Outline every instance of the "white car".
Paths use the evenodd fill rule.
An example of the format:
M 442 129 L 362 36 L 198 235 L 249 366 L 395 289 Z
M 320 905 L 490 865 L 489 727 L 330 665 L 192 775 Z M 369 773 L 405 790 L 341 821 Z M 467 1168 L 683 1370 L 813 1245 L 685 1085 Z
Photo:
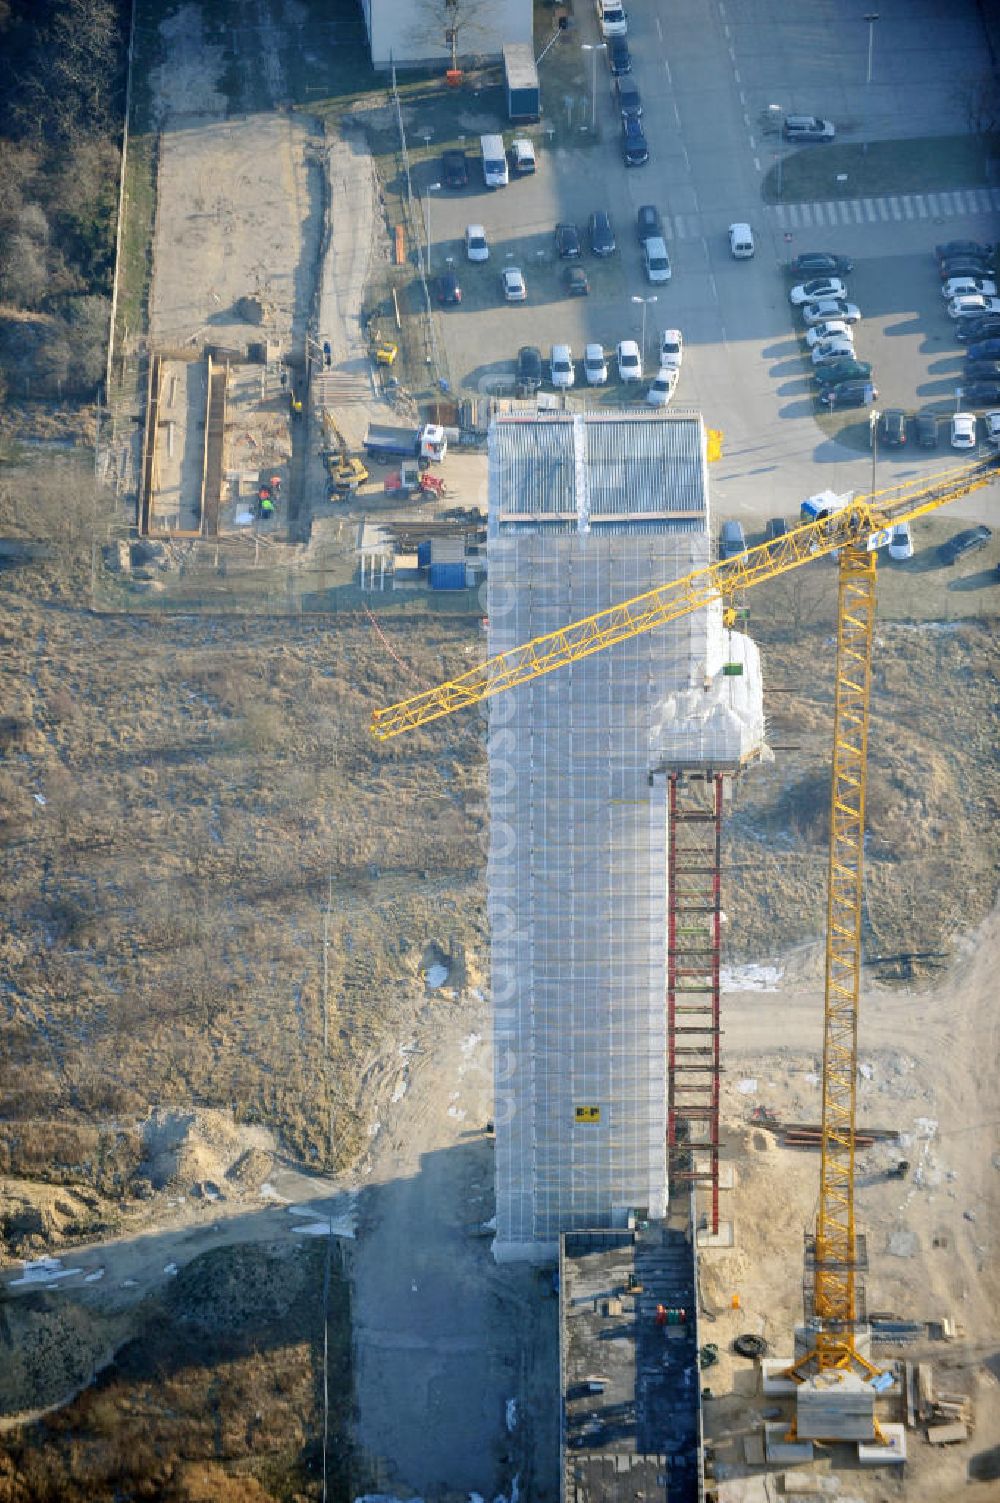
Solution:
M 802 305 L 801 310 L 806 325 L 811 325 L 828 320 L 837 320 L 851 324 L 861 321 L 861 313 L 858 306 L 842 299 L 827 299 Z
M 806 342 L 808 347 L 813 348 L 822 342 L 832 339 L 840 338 L 850 341 L 853 345 L 853 335 L 847 323 L 837 320 L 830 321 L 817 324 L 806 332 Z
M 571 346 L 564 344 L 551 346 L 550 357 L 550 374 L 553 387 L 560 389 L 568 389 L 573 387 L 575 383 L 575 369 L 572 355 Z
M 990 411 L 985 414 L 983 420 L 985 425 L 987 442 L 993 445 L 1000 445 L 1000 411 Z
M 1000 314 L 1000 297 L 977 294 L 964 294 L 951 299 L 947 306 L 948 315 L 954 319 L 979 316 L 987 314 Z
M 627 14 L 619 0 L 595 0 L 596 11 L 603 37 L 608 37 L 627 34 L 628 26 Z
M 680 374 L 675 369 L 667 368 L 662 368 L 648 389 L 646 399 L 647 403 L 654 407 L 662 407 L 668 404 L 673 394 Z
M 997 284 L 993 281 L 985 278 L 971 277 L 966 276 L 948 279 L 942 285 L 941 291 L 943 298 L 947 301 L 960 296 L 973 295 L 995 296 L 997 292 Z
M 976 417 L 973 413 L 957 412 L 952 415 L 951 422 L 951 446 L 956 449 L 970 450 L 976 448 Z
M 624 382 L 635 382 L 642 380 L 642 362 L 638 344 L 633 340 L 625 340 L 618 343 L 616 352 L 619 381 Z
M 514 266 L 504 268 L 502 275 L 502 284 L 504 297 L 507 302 L 525 302 L 527 297 L 525 280 L 520 269 Z
M 520 175 L 530 175 L 536 171 L 536 157 L 534 145 L 529 138 L 515 138 L 511 144 L 511 157 L 515 171 Z
M 891 559 L 898 561 L 904 561 L 910 559 L 913 555 L 914 551 L 910 526 L 909 522 L 904 521 L 892 525 L 888 551 Z
M 848 334 L 821 341 L 814 346 L 811 353 L 813 364 L 818 365 L 826 361 L 842 358 L 854 358 L 855 351 L 852 337 Z
M 680 370 L 683 360 L 683 339 L 682 332 L 678 329 L 667 329 L 662 332 L 660 347 L 660 368 Z
M 594 386 L 606 383 L 608 378 L 608 371 L 604 349 L 600 344 L 592 343 L 585 346 L 584 359 L 584 371 L 588 385 Z
M 827 299 L 846 297 L 846 286 L 839 278 L 819 278 L 794 286 L 789 293 L 789 301 L 795 306 Z
M 470 262 L 483 262 L 489 259 L 489 250 L 483 225 L 468 225 L 465 234 L 467 257 Z

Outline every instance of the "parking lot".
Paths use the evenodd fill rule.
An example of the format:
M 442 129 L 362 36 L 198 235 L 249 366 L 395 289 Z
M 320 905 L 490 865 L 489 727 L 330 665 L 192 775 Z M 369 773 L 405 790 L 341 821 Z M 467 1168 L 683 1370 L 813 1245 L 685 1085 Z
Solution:
M 684 332 L 686 355 L 674 406 L 698 408 L 724 435 L 723 459 L 712 468 L 716 512 L 754 520 L 773 508 L 793 512 L 800 497 L 822 487 L 867 489 L 871 478 L 866 412 L 818 416 L 797 318 L 788 303 L 784 264 L 794 253 L 819 248 L 849 255 L 856 261 L 847 292 L 864 314 L 855 336 L 859 357 L 872 362 L 881 405 L 952 411 L 963 356 L 942 303 L 932 247 L 941 238 L 997 239 L 989 197 L 949 200 L 951 215 L 893 201 L 861 200 L 853 216 L 836 215 L 831 205 L 799 208 L 800 226 L 790 228 L 789 205 L 764 206 L 760 182 L 778 157 L 798 148 L 783 144 L 768 106 L 829 116 L 837 122 L 838 138 L 859 141 L 866 130 L 886 137 L 964 128 L 953 85 L 983 61 L 976 4 L 960 0 L 943 23 L 912 15 L 902 3 L 881 8 L 871 88 L 865 88 L 868 30 L 859 20 L 852 30 L 818 0 L 807 0 L 787 20 L 777 6 L 741 7 L 738 22 L 718 0 L 694 0 L 663 16 L 646 0 L 633 0 L 629 21 L 634 78 L 641 89 L 650 162 L 627 170 L 607 64 L 597 55 L 596 132 L 591 134 L 587 108 L 577 111 L 579 144 L 550 147 L 546 123 L 567 101 L 545 96 L 545 61 L 540 69 L 547 116 L 527 132 L 537 144 L 538 172 L 496 192 L 485 189 L 473 140 L 468 140 L 470 186 L 430 193 L 432 271 L 455 268 L 464 300 L 438 317 L 455 385 L 486 393 L 511 379 L 518 346 L 569 343 L 579 363 L 573 405 L 602 400 L 583 385 L 580 363 L 585 343 L 641 339 L 645 299 L 647 373 L 663 327 L 677 325 Z M 590 296 L 567 298 L 552 233 L 557 221 L 575 221 L 584 237 L 588 216 L 596 207 L 609 210 L 617 232 L 618 252 L 606 262 L 583 251 Z M 671 283 L 654 287 L 645 280 L 635 227 L 637 207 L 652 202 L 663 213 L 672 267 Z M 561 48 L 601 42 L 594 10 L 581 4 Z M 878 460 L 902 475 L 934 465 L 934 455 L 909 445 Z M 755 259 L 736 262 L 729 253 L 727 226 L 746 219 L 755 232 Z M 491 259 L 475 266 L 465 259 L 463 233 L 470 222 L 486 227 Z M 527 303 L 504 305 L 499 272 L 512 263 L 524 271 Z M 441 178 L 438 162 L 421 166 L 418 191 Z M 951 462 L 943 424 L 939 463 Z M 623 392 L 612 384 L 603 399 L 622 400 Z M 499 119 L 508 144 L 516 131 Z M 982 512 L 980 497 L 967 514 Z

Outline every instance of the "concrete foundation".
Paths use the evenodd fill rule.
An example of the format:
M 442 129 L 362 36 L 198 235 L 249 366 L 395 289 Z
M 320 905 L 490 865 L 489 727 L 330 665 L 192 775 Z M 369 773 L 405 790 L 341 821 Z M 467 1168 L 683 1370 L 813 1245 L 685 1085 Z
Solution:
M 788 1429 L 787 1422 L 765 1422 L 765 1453 L 767 1463 L 773 1465 L 803 1463 L 812 1461 L 814 1453 L 813 1443 L 809 1440 L 798 1440 L 791 1442 L 784 1439 Z
M 697 1246 L 702 1249 L 732 1250 L 735 1245 L 735 1235 L 734 1222 L 720 1220 L 718 1233 L 712 1233 L 708 1228 L 700 1230 L 697 1234 Z
M 906 1433 L 904 1425 L 893 1423 L 883 1423 L 881 1427 L 886 1437 L 887 1444 L 864 1443 L 857 1446 L 858 1463 L 867 1467 L 900 1464 L 906 1461 Z
M 761 1364 L 763 1393 L 767 1396 L 782 1397 L 792 1397 L 797 1393 L 799 1385 L 794 1379 L 784 1376 L 794 1359 L 789 1357 L 764 1358 Z

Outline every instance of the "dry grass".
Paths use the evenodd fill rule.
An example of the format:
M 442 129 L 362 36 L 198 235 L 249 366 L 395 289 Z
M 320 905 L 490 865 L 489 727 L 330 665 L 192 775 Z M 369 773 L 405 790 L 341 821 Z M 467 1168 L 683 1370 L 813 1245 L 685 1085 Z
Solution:
M 312 1245 L 280 1257 L 266 1248 L 243 1246 L 206 1255 L 192 1263 L 169 1285 L 162 1302 L 143 1309 L 135 1336 L 89 1390 L 37 1427 L 0 1438 L 0 1503 L 108 1503 L 124 1497 L 172 1500 L 176 1503 L 319 1498 L 320 1465 L 324 1247 Z M 350 1321 L 348 1290 L 335 1252 L 328 1307 L 330 1340 L 331 1445 L 328 1454 L 332 1500 L 349 1497 Z

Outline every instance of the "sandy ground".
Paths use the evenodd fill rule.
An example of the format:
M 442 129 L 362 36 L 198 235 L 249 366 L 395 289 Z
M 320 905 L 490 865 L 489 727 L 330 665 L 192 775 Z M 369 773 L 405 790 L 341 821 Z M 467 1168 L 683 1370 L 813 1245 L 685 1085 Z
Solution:
M 900 1130 L 900 1144 L 877 1146 L 859 1157 L 857 1202 L 860 1229 L 867 1233 L 870 1263 L 867 1285 L 869 1309 L 892 1310 L 900 1320 L 955 1320 L 960 1338 L 880 1354 L 933 1360 L 941 1388 L 971 1393 L 976 1401 L 976 1433 L 966 1444 L 937 1450 L 912 1433 L 902 1497 L 915 1500 L 997 1496 L 987 1483 L 965 1492 L 968 1463 L 1000 1442 L 1000 1396 L 995 1352 L 1000 1344 L 997 1205 L 1000 1129 L 995 1063 L 1000 1043 L 995 978 L 1000 956 L 1000 909 L 962 942 L 963 957 L 935 991 L 868 989 L 861 1001 L 859 1123 Z M 727 1353 L 732 1336 L 747 1330 L 765 1335 L 776 1355 L 790 1354 L 792 1325 L 801 1319 L 802 1234 L 813 1226 L 818 1192 L 819 1154 L 778 1147 L 775 1136 L 748 1123 L 753 1107 L 763 1104 L 783 1120 L 819 1121 L 822 987 L 792 964 L 774 992 L 737 993 L 724 998 L 725 1111 L 729 1157 L 736 1167 L 737 1189 L 723 1198 L 723 1215 L 736 1219 L 736 1250 L 702 1256 L 703 1294 L 716 1319 L 705 1322 L 704 1337 L 719 1345 L 722 1361 L 706 1378 L 721 1401 L 707 1404 L 707 1433 L 719 1442 L 719 1478 L 733 1477 L 720 1494 L 732 1503 L 771 1495 L 744 1487 L 742 1436 L 760 1424 L 764 1404 L 749 1399 L 755 1385 L 750 1365 Z M 898 1481 L 843 1465 L 843 1488 L 868 1501 L 900 1496 Z M 914 1165 L 908 1181 L 886 1180 L 885 1169 L 903 1155 Z

